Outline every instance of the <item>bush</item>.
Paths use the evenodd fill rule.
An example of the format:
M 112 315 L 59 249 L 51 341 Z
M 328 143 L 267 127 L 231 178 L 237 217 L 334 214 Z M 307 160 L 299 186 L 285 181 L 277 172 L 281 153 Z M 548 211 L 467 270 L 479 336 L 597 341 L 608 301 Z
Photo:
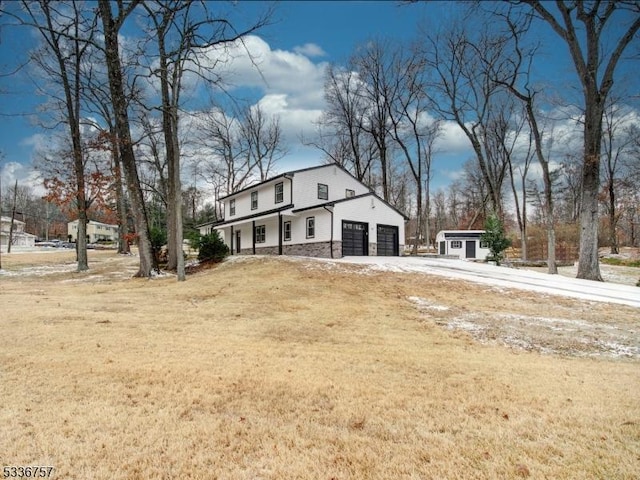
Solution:
M 167 262 L 166 255 L 166 251 L 164 256 L 162 253 L 162 248 L 167 242 L 167 235 L 166 231 L 158 227 L 152 227 L 149 232 L 150 236 L 150 241 L 153 253 L 156 263 L 161 264 Z
M 491 254 L 487 256 L 487 260 L 496 262 L 496 265 L 500 265 L 500 263 L 504 258 L 504 252 L 511 244 L 511 240 L 506 237 L 502 223 L 497 216 L 494 214 L 487 218 L 485 225 L 485 232 L 481 237 L 481 241 L 487 243 Z
M 223 260 L 229 253 L 229 249 L 220 237 L 219 233 L 214 230 L 213 232 L 207 235 L 201 236 L 198 242 L 198 260 L 202 262 L 208 261 L 219 262 Z

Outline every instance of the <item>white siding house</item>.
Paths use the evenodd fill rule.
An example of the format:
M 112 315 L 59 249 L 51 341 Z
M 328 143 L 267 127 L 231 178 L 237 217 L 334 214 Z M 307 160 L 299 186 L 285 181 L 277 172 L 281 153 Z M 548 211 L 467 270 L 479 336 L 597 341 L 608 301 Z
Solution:
M 214 229 L 218 231 L 233 254 L 280 254 L 338 258 L 349 255 L 399 255 L 404 249 L 404 224 L 406 219 L 400 212 L 377 196 L 374 192 L 338 165 L 330 164 L 290 172 L 283 174 L 220 199 L 224 205 L 224 220 L 199 225 L 200 232 L 205 235 Z
M 13 221 L 12 246 L 25 247 L 34 247 L 36 236 L 25 232 L 25 222 L 14 219 Z M 10 233 L 12 221 L 11 217 L 0 216 L 0 247 L 8 247 Z
M 438 253 L 441 255 L 455 255 L 462 259 L 480 259 L 484 260 L 490 253 L 488 245 L 480 240 L 481 236 L 486 231 L 482 230 L 449 230 L 447 231 L 440 231 L 436 236 L 436 243 L 438 246 Z
M 99 241 L 114 242 L 118 240 L 118 225 L 114 225 L 93 221 L 89 221 L 86 228 L 89 243 L 94 243 Z M 67 230 L 69 241 L 76 243 L 78 231 L 78 224 L 79 220 L 75 220 L 68 223 Z

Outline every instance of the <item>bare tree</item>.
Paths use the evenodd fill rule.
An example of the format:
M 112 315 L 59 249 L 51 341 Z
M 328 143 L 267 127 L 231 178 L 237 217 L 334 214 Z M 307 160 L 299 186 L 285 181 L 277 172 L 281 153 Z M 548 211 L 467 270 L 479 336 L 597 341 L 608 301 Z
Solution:
M 506 33 L 496 35 L 496 40 L 500 46 L 504 61 L 486 65 L 496 83 L 506 88 L 509 93 L 523 105 L 529 128 L 529 139 L 533 141 L 535 155 L 542 169 L 544 189 L 543 200 L 539 202 L 546 225 L 548 252 L 547 261 L 549 274 L 557 274 L 557 267 L 555 255 L 555 221 L 551 174 L 548 157 L 544 152 L 543 144 L 544 134 L 540 124 L 541 113 L 536 106 L 536 98 L 539 92 L 531 85 L 531 66 L 537 50 L 535 46 L 526 48 L 523 44 L 522 38 L 525 32 L 529 30 L 531 18 L 527 17 L 522 19 L 516 18 L 511 14 L 503 15 L 498 12 L 494 12 L 506 23 Z M 518 210 L 518 221 L 522 234 L 523 255 L 526 255 L 526 218 L 521 218 Z M 526 173 L 529 161 L 525 161 L 527 167 L 522 178 L 523 195 L 526 195 Z M 526 207 L 526 199 L 523 198 L 523 212 Z
M 112 9 L 112 4 L 107 0 L 98 0 L 99 14 L 102 22 L 104 39 L 104 51 L 109 81 L 110 95 L 114 113 L 116 130 L 119 142 L 119 149 L 123 166 L 137 234 L 140 263 L 136 276 L 147 277 L 151 276 L 155 261 L 152 253 L 147 215 L 144 199 L 140 183 L 133 145 L 128 110 L 128 105 L 118 40 L 118 35 L 125 21 L 138 4 L 140 0 L 133 0 L 128 4 L 118 3 L 115 15 Z
M 616 102 L 610 101 L 604 112 L 603 139 L 604 195 L 605 199 L 604 204 L 609 218 L 609 230 L 608 234 L 611 254 L 619 254 L 619 249 L 617 231 L 618 223 L 624 210 L 618 208 L 619 194 L 618 190 L 623 188 L 626 181 L 620 176 L 625 165 L 623 161 L 633 143 L 633 129 L 629 130 L 628 125 L 632 115 Z
M 429 190 L 434 143 L 440 132 L 440 122 L 431 120 L 427 114 L 428 97 L 425 93 L 424 63 L 417 49 L 407 49 L 405 55 L 403 47 L 399 47 L 395 54 L 389 81 L 390 93 L 387 104 L 390 136 L 400 149 L 415 183 L 416 199 L 416 234 L 412 252 L 417 255 L 420 239 L 426 239 L 428 245 L 428 220 L 426 233 L 424 227 L 424 215 L 423 206 L 425 202 L 429 205 Z M 427 190 L 424 195 L 423 187 Z
M 636 1 L 582 2 L 557 0 L 555 12 L 550 9 L 550 4 L 537 0 L 523 0 L 535 14 L 551 27 L 567 46 L 580 81 L 584 99 L 584 153 L 582 169 L 582 206 L 580 220 L 581 227 L 578 278 L 602 281 L 598 258 L 598 195 L 600 187 L 600 166 L 602 146 L 603 118 L 606 102 L 614 86 L 614 75 L 626 49 L 634 41 L 638 41 L 637 33 L 640 28 L 640 5 Z M 613 39 L 614 26 L 618 35 Z M 626 26 L 620 28 L 626 20 Z
M 512 161 L 509 162 L 509 174 L 515 206 L 516 216 L 521 237 L 521 256 L 522 260 L 527 260 L 528 256 L 527 249 L 528 222 L 527 215 L 527 179 L 533 156 L 533 135 L 529 132 L 527 149 L 520 154 L 521 161 L 517 164 Z M 523 125 L 526 121 L 526 117 L 522 116 L 523 121 L 516 125 L 516 129 L 517 133 L 514 135 L 514 139 L 518 137 Z M 520 196 L 518 193 L 518 186 L 520 190 Z M 516 179 L 516 170 L 518 179 Z
M 215 70 L 202 63 L 200 59 L 205 52 L 217 49 L 226 44 L 233 44 L 267 24 L 270 14 L 269 12 L 244 30 L 238 30 L 228 19 L 215 17 L 212 13 L 214 9 L 204 2 L 185 2 L 178 0 L 157 0 L 143 3 L 148 18 L 152 26 L 152 36 L 156 41 L 157 68 L 151 68 L 151 75 L 159 80 L 160 86 L 162 125 L 168 173 L 167 223 L 168 237 L 168 269 L 177 271 L 178 280 L 185 280 L 184 261 L 182 246 L 183 233 L 182 202 L 180 170 L 179 112 L 182 104 L 181 96 L 185 74 L 189 73 L 210 83 L 219 83 Z M 275 160 L 273 151 L 264 151 L 270 148 L 258 142 L 255 146 L 255 154 L 261 156 L 261 166 L 265 166 L 265 175 L 269 173 L 265 163 Z M 279 134 L 280 130 L 276 127 L 275 132 Z
M 245 150 L 248 157 L 248 162 L 252 170 L 257 170 L 259 174 L 259 180 L 264 181 L 269 177 L 277 161 L 285 155 L 286 151 L 283 146 L 282 137 L 282 132 L 279 121 L 279 117 L 274 116 L 269 119 L 266 115 L 261 106 L 258 104 L 246 109 L 241 120 L 240 129 L 242 139 L 246 146 Z
M 116 209 L 118 225 L 118 254 L 129 254 L 130 250 L 128 238 L 128 222 L 126 202 L 122 183 L 123 175 L 118 141 L 112 106 L 109 99 L 109 90 L 106 75 L 94 67 L 100 63 L 89 61 L 84 64 L 85 68 L 83 76 L 85 84 L 84 93 L 84 100 L 87 111 L 99 115 L 105 124 L 96 121 L 90 123 L 99 133 L 97 137 L 93 142 L 94 148 L 100 148 L 110 154 L 113 182 L 112 189 L 115 194 Z
M 501 115 L 499 96 L 504 95 L 503 88 L 494 81 L 492 71 L 501 70 L 505 61 L 501 49 L 501 44 L 494 39 L 487 24 L 475 24 L 469 14 L 437 34 L 427 34 L 424 47 L 426 65 L 433 77 L 429 85 L 429 93 L 436 111 L 443 119 L 454 121 L 469 140 L 475 153 L 479 169 L 487 190 L 487 199 L 492 210 L 501 214 L 502 208 L 502 189 L 507 167 L 505 155 L 492 155 L 486 150 L 488 137 L 497 131 L 494 129 Z
M 81 135 L 82 65 L 96 33 L 96 17 L 77 1 L 53 3 L 43 0 L 36 2 L 23 1 L 22 6 L 27 18 L 23 20 L 25 24 L 36 28 L 43 41 L 43 47 L 33 52 L 31 58 L 60 90 L 60 109 L 63 119 L 69 130 L 75 180 L 75 200 L 78 218 L 77 253 L 77 270 L 82 271 L 89 269 L 86 244 L 87 206 L 85 183 L 85 165 Z
M 207 156 L 207 161 L 198 161 L 198 171 L 203 180 L 213 188 L 216 198 L 236 192 L 254 181 L 264 181 L 271 175 L 277 162 L 285 153 L 281 127 L 277 116 L 267 117 L 260 104 L 251 106 L 239 107 L 228 113 L 218 107 L 214 107 L 199 117 L 198 141 L 200 146 L 198 157 Z
M 358 180 L 365 181 L 374 161 L 371 137 L 367 135 L 363 127 L 368 104 L 364 89 L 364 84 L 357 72 L 338 68 L 331 64 L 327 69 L 325 84 L 325 98 L 327 106 L 319 125 L 329 128 L 329 132 L 325 136 L 320 128 L 320 139 L 328 139 L 327 143 L 313 145 L 323 150 L 329 159 L 351 171 Z
M 200 162 L 199 171 L 202 178 L 205 182 L 212 186 L 216 198 L 233 193 L 243 188 L 250 177 L 252 171 L 246 144 L 242 141 L 240 133 L 240 122 L 237 116 L 226 114 L 220 107 L 214 107 L 201 115 L 198 132 L 198 140 L 200 147 L 200 156 L 207 157 L 207 161 Z
M 393 62 L 391 50 L 389 44 L 382 41 L 374 40 L 359 48 L 350 60 L 351 68 L 358 73 L 359 80 L 363 83 L 360 95 L 364 97 L 365 107 L 365 116 L 361 123 L 360 127 L 371 139 L 375 145 L 380 171 L 380 184 L 383 198 L 387 201 L 391 200 L 391 187 L 389 179 L 391 167 L 389 125 L 389 103 L 393 95 L 394 86 L 392 85 L 393 71 Z

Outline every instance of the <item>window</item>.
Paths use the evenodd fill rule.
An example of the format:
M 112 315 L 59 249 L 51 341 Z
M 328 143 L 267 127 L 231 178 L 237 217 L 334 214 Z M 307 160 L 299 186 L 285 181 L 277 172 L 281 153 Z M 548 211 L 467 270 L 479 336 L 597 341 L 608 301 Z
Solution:
M 324 184 L 318 183 L 318 199 L 327 200 L 328 200 L 328 185 Z
M 283 184 L 282 182 L 275 184 L 275 203 L 282 203 L 284 199 L 284 189 Z
M 251 209 L 254 210 L 258 208 L 258 193 L 259 192 L 255 191 L 251 193 Z
M 451 244 L 451 248 L 454 249 L 458 249 L 462 248 L 462 241 L 452 241 Z
M 489 247 L 489 246 L 488 242 L 484 241 L 480 241 L 480 248 L 488 249 Z
M 260 225 L 255 227 L 255 242 L 258 243 L 265 243 L 266 236 L 266 232 L 265 225 Z
M 290 241 L 291 239 L 291 221 L 285 221 L 283 225 L 283 233 L 284 241 Z
M 229 203 L 229 212 L 230 216 L 236 215 L 235 214 L 236 212 L 235 199 L 231 199 Z
M 345 196 L 346 198 L 350 198 L 355 196 L 355 191 L 350 189 L 346 189 L 346 193 Z
M 306 237 L 309 238 L 314 238 L 315 234 L 315 217 L 309 217 L 307 218 L 306 219 Z

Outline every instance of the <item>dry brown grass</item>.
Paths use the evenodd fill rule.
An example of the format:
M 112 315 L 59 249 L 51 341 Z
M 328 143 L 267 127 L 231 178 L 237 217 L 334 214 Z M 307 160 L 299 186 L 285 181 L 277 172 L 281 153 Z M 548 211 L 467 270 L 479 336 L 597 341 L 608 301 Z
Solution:
M 364 268 L 262 257 L 231 262 L 178 283 L 171 277 L 148 280 L 124 278 L 118 270 L 135 271 L 136 258 L 122 258 L 108 252 L 91 252 L 92 271 L 80 274 L 55 267 L 40 277 L 41 268 L 26 274 L 0 276 L 2 349 L 0 353 L 0 464 L 5 465 L 53 465 L 59 479 L 144 479 L 148 478 L 251 479 L 518 479 L 637 479 L 640 475 L 640 366 L 637 358 L 577 357 L 569 350 L 550 355 L 505 346 L 498 335 L 486 334 L 484 344 L 446 322 L 466 318 L 503 318 L 507 313 L 525 320 L 553 313 L 553 318 L 607 325 L 637 332 L 638 311 L 628 307 L 588 303 L 521 292 L 505 292 L 433 276 L 366 272 Z M 47 262 L 71 261 L 72 252 L 48 256 L 4 255 L 3 267 L 13 273 Z

